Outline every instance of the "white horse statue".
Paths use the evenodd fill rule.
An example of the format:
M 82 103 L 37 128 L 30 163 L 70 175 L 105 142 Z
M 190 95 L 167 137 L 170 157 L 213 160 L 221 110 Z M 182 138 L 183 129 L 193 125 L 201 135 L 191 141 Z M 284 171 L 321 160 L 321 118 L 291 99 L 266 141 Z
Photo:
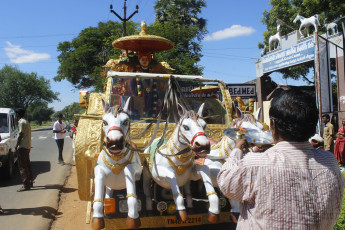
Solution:
M 263 46 L 265 47 L 261 50 L 260 55 L 261 57 L 265 56 L 267 52 L 266 47 L 266 45 Z
M 156 150 L 157 152 L 151 156 L 150 163 L 150 171 L 144 164 L 144 169 L 143 173 L 144 179 L 144 192 L 146 196 L 146 208 L 148 211 L 152 211 L 152 201 L 149 186 L 150 188 L 151 177 L 161 187 L 172 190 L 173 197 L 179 216 L 178 216 L 182 221 L 186 221 L 188 218 L 184 203 L 184 199 L 179 187 L 184 186 L 190 179 L 194 162 L 195 156 L 202 158 L 206 157 L 210 150 L 210 143 L 204 131 L 206 123 L 201 117 L 204 104 L 201 105 L 196 115 L 193 110 L 187 111 L 182 105 L 178 104 L 178 112 L 180 119 L 171 137 L 166 143 Z M 144 152 L 152 152 L 149 146 Z
M 216 214 L 220 214 L 219 204 L 219 199 L 215 190 L 215 186 L 218 188 L 217 180 L 217 176 L 219 173 L 223 164 L 230 154 L 235 145 L 234 140 L 223 134 L 223 137 L 216 143 L 211 146 L 211 152 L 206 158 L 203 164 L 195 164 L 193 171 L 193 175 L 192 179 L 195 180 L 203 179 L 204 184 L 209 201 L 209 211 Z M 268 140 L 272 138 L 272 134 L 269 132 L 264 130 L 264 126 L 260 122 L 258 119 L 260 108 L 256 111 L 255 115 L 249 114 L 244 114 L 237 108 L 239 107 L 234 107 L 236 111 L 237 118 L 230 127 L 254 130 L 261 136 L 265 136 Z M 231 199 L 230 203 L 231 207 L 232 219 L 236 224 L 237 221 L 239 211 L 239 202 L 233 201 Z
M 269 51 L 271 51 L 271 45 L 273 45 L 273 51 L 275 48 L 277 44 L 277 48 L 279 48 L 281 45 L 281 37 L 280 26 L 282 25 L 278 24 L 277 27 L 277 32 L 276 34 L 269 37 Z
M 93 210 L 92 229 L 102 229 L 105 227 L 104 220 L 104 206 L 103 202 L 104 198 L 104 186 L 106 189 L 105 198 L 110 198 L 112 195 L 112 190 L 118 190 L 127 189 L 127 195 L 128 213 L 127 224 L 128 228 L 138 228 L 141 224 L 138 212 L 138 203 L 136 193 L 135 181 L 139 180 L 142 172 L 141 163 L 138 153 L 133 151 L 128 148 L 128 144 L 130 125 L 129 111 L 128 110 L 131 98 L 126 101 L 124 108 L 118 106 L 110 107 L 108 103 L 103 99 L 102 100 L 103 107 L 105 114 L 103 117 L 103 128 L 105 136 L 105 145 L 98 158 L 94 171 L 95 179 L 94 177 L 95 191 L 93 205 Z
M 330 31 L 331 31 L 333 35 L 337 33 L 338 32 L 338 28 L 336 23 L 334 22 L 330 22 L 332 23 L 326 24 L 324 25 L 326 29 L 326 33 L 328 37 L 329 36 L 331 35 Z
M 309 28 L 312 24 L 314 27 L 316 33 L 318 30 L 318 24 L 320 27 L 320 24 L 318 14 L 315 14 L 315 15 L 308 18 L 304 18 L 304 17 L 298 14 L 297 15 L 293 21 L 293 23 L 296 23 L 299 19 L 301 22 L 301 24 L 299 28 L 299 32 L 301 36 L 302 39 L 304 36 L 302 32 L 302 28 L 305 28 L 307 32 L 307 36 L 309 36 Z

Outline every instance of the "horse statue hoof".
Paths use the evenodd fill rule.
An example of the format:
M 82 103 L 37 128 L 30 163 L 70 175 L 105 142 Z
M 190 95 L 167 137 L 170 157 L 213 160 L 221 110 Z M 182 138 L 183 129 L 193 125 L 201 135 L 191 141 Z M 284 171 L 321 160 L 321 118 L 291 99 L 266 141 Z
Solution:
M 188 217 L 186 210 L 179 210 L 178 213 L 178 218 L 182 221 L 187 221 Z
M 214 224 L 218 224 L 219 222 L 219 214 L 215 214 L 210 212 L 209 211 L 208 216 L 207 218 L 210 223 Z
M 92 217 L 92 221 L 91 225 L 92 229 L 97 230 L 99 230 L 104 229 L 105 225 L 104 219 L 103 217 L 99 218 L 94 217 L 93 219 Z
M 140 218 L 132 219 L 134 218 L 127 217 L 127 225 L 129 229 L 136 229 L 140 227 L 141 225 L 141 223 Z

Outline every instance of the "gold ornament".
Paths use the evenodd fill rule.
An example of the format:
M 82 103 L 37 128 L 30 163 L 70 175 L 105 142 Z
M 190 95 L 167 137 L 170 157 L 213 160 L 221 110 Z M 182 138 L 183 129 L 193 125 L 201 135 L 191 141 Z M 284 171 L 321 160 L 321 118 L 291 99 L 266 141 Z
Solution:
M 106 159 L 105 154 L 102 154 L 102 159 L 106 166 L 111 169 L 114 174 L 116 175 L 120 173 L 132 160 L 134 155 L 134 151 L 131 151 L 131 154 L 129 158 L 126 162 L 120 164 L 114 163 L 116 164 L 111 163 Z

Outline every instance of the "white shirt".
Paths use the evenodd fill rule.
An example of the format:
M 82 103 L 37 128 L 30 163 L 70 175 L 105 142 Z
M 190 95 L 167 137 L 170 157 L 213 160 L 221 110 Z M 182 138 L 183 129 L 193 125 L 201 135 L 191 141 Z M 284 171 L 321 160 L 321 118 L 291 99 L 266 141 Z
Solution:
M 54 123 L 53 130 L 60 131 L 61 131 L 65 128 L 65 124 L 62 122 L 60 125 L 59 121 L 57 121 Z M 55 139 L 64 139 L 64 133 L 55 133 Z

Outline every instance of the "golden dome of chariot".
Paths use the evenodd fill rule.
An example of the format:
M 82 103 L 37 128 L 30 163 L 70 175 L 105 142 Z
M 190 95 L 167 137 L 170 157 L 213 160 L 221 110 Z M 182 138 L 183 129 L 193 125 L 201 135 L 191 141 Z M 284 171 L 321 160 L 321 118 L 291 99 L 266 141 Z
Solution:
M 137 35 L 133 35 L 122 37 L 114 41 L 113 41 L 112 45 L 116 48 L 123 50 L 138 51 L 143 51 L 154 52 L 172 49 L 174 45 L 171 41 L 163 37 L 155 35 L 148 35 L 146 32 L 147 27 L 145 22 L 143 20 L 141 23 L 141 32 Z

